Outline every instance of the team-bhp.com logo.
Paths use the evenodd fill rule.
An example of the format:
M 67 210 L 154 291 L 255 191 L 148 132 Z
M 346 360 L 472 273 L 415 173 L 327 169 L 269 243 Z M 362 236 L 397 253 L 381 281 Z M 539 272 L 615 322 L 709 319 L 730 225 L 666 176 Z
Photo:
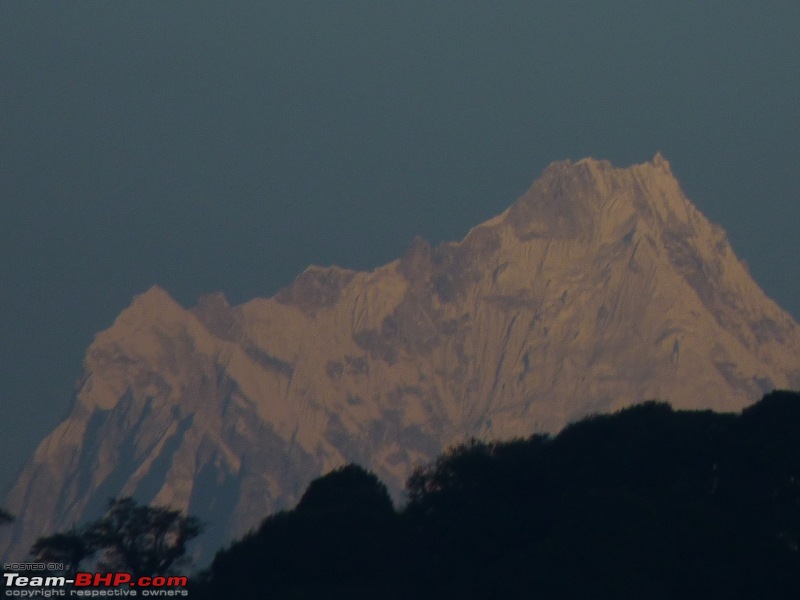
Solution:
M 81 597 L 136 596 L 165 597 L 188 596 L 186 588 L 188 582 L 185 576 L 145 576 L 135 577 L 129 572 L 98 573 L 77 572 L 72 579 L 64 576 L 46 576 L 12 573 L 3 573 L 6 597 L 24 598 L 77 596 Z

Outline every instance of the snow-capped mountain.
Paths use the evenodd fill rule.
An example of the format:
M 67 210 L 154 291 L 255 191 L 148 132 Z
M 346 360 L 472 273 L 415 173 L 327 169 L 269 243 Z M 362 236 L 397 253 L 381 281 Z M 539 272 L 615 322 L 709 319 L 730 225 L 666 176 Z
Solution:
M 473 436 L 502 439 L 557 429 L 589 413 L 608 411 L 648 399 L 665 399 L 678 408 L 740 409 L 774 388 L 800 388 L 800 327 L 763 293 L 733 252 L 722 229 L 708 222 L 684 196 L 666 161 L 658 154 L 652 162 L 623 169 L 591 159 L 553 163 L 523 196 L 504 213 L 474 228 L 461 242 L 433 246 L 416 238 L 402 258 L 370 272 L 312 266 L 276 296 L 231 307 L 221 293 L 202 298 L 192 309 L 183 308 L 158 286 L 139 296 L 87 349 L 84 374 L 71 413 L 40 445 L 3 503 L 18 520 L 0 531 L 0 555 L 20 560 L 35 538 L 97 516 L 110 496 L 133 495 L 141 501 L 184 509 L 210 523 L 202 541 L 207 552 L 256 525 L 266 514 L 294 504 L 312 478 L 352 460 L 372 469 L 398 496 L 413 465 L 427 462 L 451 444 Z

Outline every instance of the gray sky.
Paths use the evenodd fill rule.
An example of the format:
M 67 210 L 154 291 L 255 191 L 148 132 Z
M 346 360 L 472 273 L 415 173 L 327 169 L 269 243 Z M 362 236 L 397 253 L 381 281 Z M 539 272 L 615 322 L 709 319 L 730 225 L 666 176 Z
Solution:
M 800 4 L 795 0 L 757 2 L 736 0 L 459 2 L 143 1 L 0 1 L 0 395 L 3 460 L 0 464 L 0 490 L 5 487 L 41 439 L 68 411 L 86 347 L 136 295 L 158 282 L 184 305 L 192 305 L 199 294 L 222 289 L 234 303 L 276 292 L 310 263 L 370 269 L 399 256 L 416 233 L 434 242 L 461 238 L 470 227 L 502 211 L 554 160 L 592 156 L 623 166 L 648 160 L 659 150 L 665 154 L 688 195 L 709 218 L 726 228 L 734 247 L 769 296 L 800 318 L 800 261 L 796 260 L 800 203 Z

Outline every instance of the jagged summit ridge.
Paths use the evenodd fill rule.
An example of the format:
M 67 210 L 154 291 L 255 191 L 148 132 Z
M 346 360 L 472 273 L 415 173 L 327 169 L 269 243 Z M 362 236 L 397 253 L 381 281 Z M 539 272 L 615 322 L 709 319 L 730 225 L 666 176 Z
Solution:
M 667 399 L 680 408 L 740 409 L 774 387 L 800 387 L 800 334 L 794 321 L 760 291 L 734 254 L 722 230 L 705 219 L 684 196 L 666 160 L 657 155 L 652 162 L 623 169 L 592 159 L 553 163 L 516 203 L 502 214 L 472 229 L 462 241 L 434 245 L 415 237 L 402 258 L 369 272 L 311 266 L 279 294 L 232 307 L 222 294 L 206 296 L 187 311 L 156 286 L 137 298 L 87 350 L 84 376 L 72 413 L 41 445 L 7 498 L 6 506 L 20 518 L 0 534 L 0 546 L 17 555 L 37 536 L 94 516 L 110 495 L 127 495 L 188 510 L 215 523 L 206 535 L 208 552 L 224 540 L 243 533 L 271 511 L 294 504 L 311 478 L 349 461 L 358 462 L 374 470 L 397 496 L 414 465 L 431 459 L 447 446 L 470 436 L 505 438 L 555 430 L 589 413 L 613 410 L 649 398 Z
M 598 230 L 604 223 L 622 224 L 637 219 L 651 227 L 664 226 L 672 229 L 690 225 L 699 215 L 683 194 L 677 181 L 673 176 L 668 162 L 659 154 L 650 162 L 624 169 L 614 168 L 610 162 L 584 158 L 576 163 L 565 161 L 552 163 L 526 194 L 521 197 L 510 210 L 508 216 L 519 238 L 523 240 L 538 236 L 575 238 L 581 236 L 590 237 L 609 232 Z

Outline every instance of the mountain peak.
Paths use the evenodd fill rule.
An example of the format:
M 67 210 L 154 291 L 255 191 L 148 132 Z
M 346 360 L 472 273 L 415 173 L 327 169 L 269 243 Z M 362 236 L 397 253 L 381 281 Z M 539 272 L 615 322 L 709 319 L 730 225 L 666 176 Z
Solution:
M 159 312 L 172 309 L 174 307 L 180 308 L 180 306 L 165 289 L 157 284 L 153 284 L 149 289 L 142 293 L 133 297 L 130 307 L 126 310 L 140 312 Z
M 209 331 L 219 338 L 234 341 L 240 339 L 243 334 L 243 322 L 239 309 L 231 307 L 224 293 L 217 292 L 200 296 L 196 305 L 190 312 L 207 327 Z
M 573 163 L 568 160 L 551 163 L 529 189 L 508 211 L 507 218 L 521 241 L 537 238 L 593 240 L 616 231 L 618 227 L 634 220 L 643 220 L 650 228 L 691 229 L 702 217 L 685 197 L 667 161 L 660 152 L 651 161 L 626 168 L 615 168 L 609 161 L 585 158 Z
M 311 317 L 320 309 L 333 306 L 338 300 L 343 289 L 352 279 L 356 272 L 348 269 L 344 269 L 335 265 L 327 268 L 316 265 L 310 265 L 293 281 L 291 285 L 279 291 L 275 298 L 280 304 L 294 305 Z
M 721 228 L 711 225 L 683 194 L 664 157 L 657 153 L 652 161 L 622 169 L 593 158 L 552 163 L 524 195 L 503 214 L 473 228 L 462 241 L 432 245 L 417 237 L 402 258 L 367 274 L 334 267 L 309 267 L 274 297 L 231 306 L 222 294 L 203 297 L 193 310 L 184 310 L 158 285 L 137 297 L 108 330 L 99 334 L 85 355 L 86 376 L 71 415 L 44 441 L 3 504 L 18 517 L 0 548 L 20 557 L 36 538 L 87 518 L 112 495 L 126 495 L 191 512 L 218 524 L 208 549 L 248 530 L 269 512 L 293 505 L 311 478 L 352 461 L 370 468 L 398 494 L 414 466 L 425 463 L 446 447 L 470 437 L 501 439 L 555 431 L 588 413 L 607 412 L 650 398 L 669 400 L 677 407 L 739 410 L 772 388 L 800 387 L 800 327 L 764 295 L 734 255 Z
M 115 321 L 113 327 L 98 335 L 98 337 L 118 331 L 123 336 L 136 329 L 142 323 L 165 322 L 183 318 L 185 311 L 172 297 L 165 289 L 157 285 L 153 285 L 147 291 L 134 297 L 130 305 L 122 311 Z
M 652 160 L 651 163 L 654 166 L 665 170 L 671 173 L 671 168 L 670 164 L 663 155 L 660 151 L 657 151 Z

